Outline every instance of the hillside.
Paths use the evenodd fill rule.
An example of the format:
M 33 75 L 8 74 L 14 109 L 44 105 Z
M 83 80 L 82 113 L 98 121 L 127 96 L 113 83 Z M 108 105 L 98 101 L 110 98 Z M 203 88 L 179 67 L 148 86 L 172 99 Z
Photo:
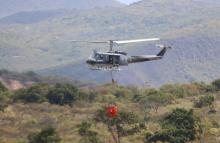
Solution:
M 81 87 L 71 84 L 61 84 L 52 85 L 43 83 L 35 84 L 29 87 L 14 91 L 8 91 L 0 82 L 0 136 L 0 143 L 32 143 L 34 139 L 38 143 L 43 140 L 47 143 L 52 140 L 57 140 L 53 143 L 82 143 L 82 141 L 89 143 L 116 143 L 112 134 L 118 134 L 122 143 L 153 143 L 152 140 L 169 141 L 167 142 L 196 143 L 201 142 L 216 143 L 220 141 L 220 101 L 219 97 L 220 87 L 220 80 L 216 80 L 209 84 L 202 83 L 184 84 L 168 84 L 158 88 L 139 88 L 130 86 L 104 85 L 89 87 Z M 113 118 L 106 115 L 105 109 L 113 105 L 118 108 L 118 114 Z M 40 134 L 40 132 L 49 126 L 55 129 L 55 134 L 48 132 Z M 34 138 L 35 134 L 39 136 Z
M 7 89 L 11 91 L 15 91 L 23 88 L 27 88 L 35 84 L 40 84 L 38 83 L 44 84 L 48 84 L 52 85 L 58 83 L 74 84 L 80 86 L 87 86 L 91 84 L 92 83 L 86 82 L 82 82 L 71 79 L 64 78 L 60 77 L 49 76 L 45 77 L 39 75 L 31 71 L 27 72 L 20 73 L 16 72 L 13 72 L 5 70 L 0 70 L 0 83 L 2 83 Z
M 37 0 L 39 1 L 33 0 L 10 0 L 4 1 L 6 0 L 0 0 L 0 17 L 7 16 L 18 12 L 27 11 L 33 11 L 48 10 L 67 9 L 89 9 L 97 7 L 119 7 L 124 5 L 115 0 L 45 0 Z
M 174 48 L 168 52 L 164 59 L 159 61 L 132 65 L 115 74 L 116 79 L 119 83 L 143 85 L 147 83 L 154 86 L 160 85 L 164 83 L 175 82 L 210 81 L 219 77 L 220 63 L 218 55 L 220 42 L 219 40 L 220 34 L 218 30 L 220 26 L 219 19 L 219 9 L 218 1 L 215 0 L 208 2 L 204 0 L 197 1 L 187 0 L 174 1 L 174 0 L 144 0 L 126 7 L 114 9 L 98 9 L 79 11 L 70 11 L 64 15 L 30 24 L 26 24 L 0 25 L 0 31 L 1 37 L 0 42 L 1 52 L 0 63 L 0 67 L 19 71 L 30 70 L 34 70 L 47 75 L 55 74 L 88 81 L 92 80 L 101 83 L 109 81 L 110 77 L 108 73 L 90 71 L 85 64 L 85 60 L 90 54 L 95 47 L 98 50 L 108 50 L 100 45 L 72 44 L 66 41 L 70 39 L 82 40 L 128 39 L 148 37 L 159 37 L 163 40 L 160 42 L 170 45 Z M 154 48 L 154 43 L 142 43 L 142 44 L 123 46 L 120 48 L 127 51 L 131 55 L 136 55 L 146 53 L 152 54 L 160 50 Z
M 24 12 L 20 12 L 4 17 L 0 19 L 0 23 L 1 25 L 14 24 L 30 24 L 40 22 L 47 19 L 56 17 L 61 16 L 67 13 L 67 11 L 65 10 L 45 10 L 43 11 L 38 11 Z

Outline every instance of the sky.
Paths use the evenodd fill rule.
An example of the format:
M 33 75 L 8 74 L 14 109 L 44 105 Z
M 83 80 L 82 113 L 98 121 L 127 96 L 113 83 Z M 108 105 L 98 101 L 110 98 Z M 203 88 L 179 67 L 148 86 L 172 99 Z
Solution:
M 117 0 L 123 3 L 130 4 L 134 2 L 141 1 L 139 0 Z

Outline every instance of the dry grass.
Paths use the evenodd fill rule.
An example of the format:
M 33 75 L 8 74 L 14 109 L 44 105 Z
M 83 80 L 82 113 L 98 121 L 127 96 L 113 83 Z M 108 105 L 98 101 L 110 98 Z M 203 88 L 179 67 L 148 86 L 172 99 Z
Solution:
M 64 143 L 77 143 L 80 139 L 76 125 L 86 120 L 91 120 L 95 112 L 102 107 L 107 104 L 99 102 L 93 103 L 89 103 L 77 102 L 73 107 L 65 106 L 52 105 L 48 103 L 36 104 L 26 104 L 18 103 L 10 105 L 4 112 L 0 112 L 0 143 L 17 143 L 26 142 L 27 136 L 31 133 L 38 131 L 42 128 L 46 126 L 51 125 L 56 127 L 58 132 L 62 138 Z M 169 105 L 163 107 L 159 107 L 158 112 L 155 112 L 155 110 L 150 110 L 150 119 L 147 123 L 147 130 L 143 131 L 139 133 L 134 136 L 123 138 L 122 141 L 124 143 L 139 143 L 144 142 L 143 140 L 146 132 L 154 132 L 160 130 L 160 125 L 159 121 L 168 113 L 172 110 L 176 108 L 182 108 L 189 109 L 193 108 L 193 103 L 191 98 L 185 98 L 183 99 L 178 99 L 173 103 Z M 217 113 L 215 114 L 208 114 L 208 107 L 203 108 L 199 109 L 195 109 L 195 114 L 201 118 L 202 122 L 205 126 L 204 140 L 209 143 L 216 143 L 220 142 L 220 100 L 216 97 L 217 101 L 215 102 Z M 101 124 L 96 124 L 98 125 L 92 127 L 92 130 L 97 131 L 100 138 L 104 143 L 112 143 L 111 137 L 105 126 Z M 124 102 L 118 102 L 119 110 L 130 110 L 135 112 L 142 117 L 143 111 L 139 107 L 137 103 L 132 103 L 133 102 L 129 101 Z M 113 96 L 107 95 L 107 99 L 108 98 Z M 199 141 L 195 141 L 195 143 Z

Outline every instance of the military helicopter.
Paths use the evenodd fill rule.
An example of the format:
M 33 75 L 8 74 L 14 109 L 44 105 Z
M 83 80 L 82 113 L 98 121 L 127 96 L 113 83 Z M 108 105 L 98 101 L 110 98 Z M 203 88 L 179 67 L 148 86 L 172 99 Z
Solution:
M 123 44 L 133 43 L 142 42 L 156 41 L 161 40 L 158 38 L 152 38 L 148 39 L 144 39 L 128 40 L 119 41 L 115 40 L 103 41 L 83 41 L 71 40 L 71 42 L 83 42 L 99 44 L 109 44 L 109 50 L 106 52 L 99 52 L 95 50 L 94 49 L 93 53 L 86 62 L 92 70 L 111 70 L 109 71 L 116 70 L 120 70 L 120 66 L 128 66 L 128 65 L 133 63 L 144 62 L 149 61 L 162 59 L 167 50 L 171 48 L 170 46 L 159 45 L 155 45 L 163 49 L 157 54 L 155 55 L 144 55 L 132 56 L 128 56 L 126 52 L 123 51 L 113 50 L 114 47 Z

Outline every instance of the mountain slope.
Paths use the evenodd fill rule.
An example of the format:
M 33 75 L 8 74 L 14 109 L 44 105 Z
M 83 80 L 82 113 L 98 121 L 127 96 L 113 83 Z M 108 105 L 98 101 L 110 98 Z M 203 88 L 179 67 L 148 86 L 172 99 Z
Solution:
M 2 37 L 0 40 L 0 47 L 2 48 L 0 60 L 0 67 L 15 70 L 39 70 L 45 74 L 54 74 L 67 76 L 85 80 L 95 80 L 98 82 L 103 82 L 110 81 L 109 73 L 89 71 L 84 62 L 94 48 L 98 50 L 107 50 L 107 46 L 103 45 L 72 44 L 67 42 L 68 39 L 89 40 L 123 39 L 144 38 L 157 36 L 164 40 L 160 41 L 173 47 L 163 60 L 133 65 L 123 69 L 123 71 L 115 74 L 115 78 L 121 83 L 129 84 L 133 83 L 144 84 L 148 82 L 153 85 L 158 85 L 169 82 L 189 82 L 202 80 L 207 81 L 211 80 L 220 76 L 219 72 L 220 68 L 220 61 L 218 55 L 219 51 L 220 23 L 219 15 L 220 11 L 219 5 L 213 4 L 212 2 L 185 0 L 174 1 L 174 0 L 146 0 L 133 4 L 127 7 L 116 9 L 96 9 L 85 11 L 74 11 L 59 17 L 37 23 L 25 25 L 1 26 L 0 33 Z M 121 46 L 121 50 L 126 50 L 131 55 L 136 55 L 145 53 L 150 54 L 156 53 L 160 49 L 155 49 L 153 44 L 141 43 L 143 44 Z
M 33 11 L 46 10 L 65 9 L 89 9 L 97 7 L 119 7 L 123 5 L 117 1 L 113 0 L 36 0 L 0 0 L 0 17 L 6 16 L 11 14 L 23 11 Z
M 50 10 L 46 11 L 38 11 L 24 12 L 20 12 L 4 17 L 0 19 L 0 24 L 4 25 L 7 24 L 30 24 L 40 22 L 44 20 L 48 20 L 47 19 L 56 17 L 64 15 L 66 12 L 66 10 Z

